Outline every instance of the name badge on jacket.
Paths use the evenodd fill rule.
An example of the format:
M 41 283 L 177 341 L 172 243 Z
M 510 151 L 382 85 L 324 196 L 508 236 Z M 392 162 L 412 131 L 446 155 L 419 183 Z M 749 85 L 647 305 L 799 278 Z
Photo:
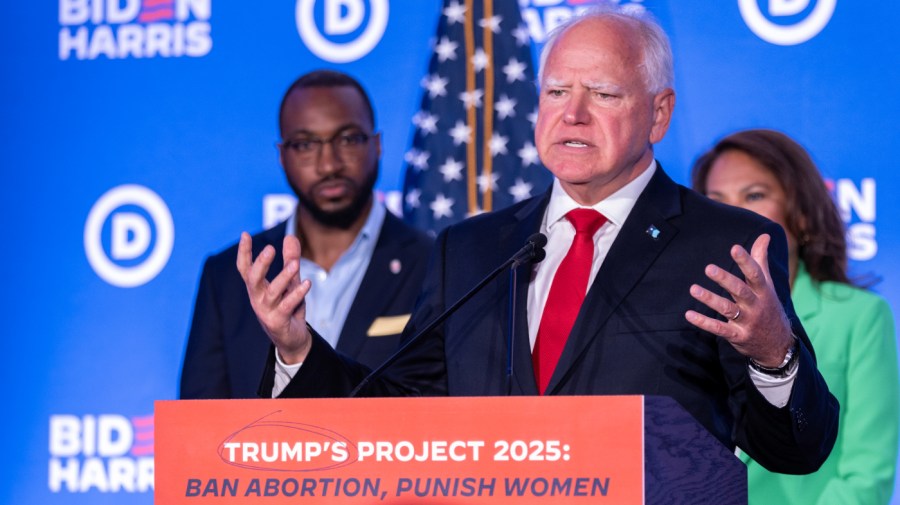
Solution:
M 411 314 L 405 314 L 394 316 L 384 316 L 376 318 L 368 329 L 367 334 L 368 337 L 380 337 L 394 335 L 401 333 L 403 329 L 406 325 L 410 318 Z

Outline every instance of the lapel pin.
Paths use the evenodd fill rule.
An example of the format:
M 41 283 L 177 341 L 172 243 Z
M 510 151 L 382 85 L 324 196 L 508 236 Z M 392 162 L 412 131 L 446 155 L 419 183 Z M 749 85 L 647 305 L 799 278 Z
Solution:
M 659 238 L 661 231 L 653 225 L 650 225 L 648 229 L 647 229 L 645 233 L 651 237 L 652 239 L 656 240 Z
M 389 265 L 390 272 L 394 274 L 399 274 L 402 268 L 402 267 L 401 263 L 399 259 L 392 259 Z

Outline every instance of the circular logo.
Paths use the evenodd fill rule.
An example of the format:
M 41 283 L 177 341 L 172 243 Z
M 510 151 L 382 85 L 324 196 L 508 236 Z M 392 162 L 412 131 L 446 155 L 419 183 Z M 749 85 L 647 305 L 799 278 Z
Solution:
M 346 35 L 358 30 L 365 20 L 366 6 L 364 0 L 323 0 L 324 35 L 316 24 L 315 9 L 317 0 L 297 0 L 295 14 L 297 27 L 300 37 L 311 51 L 322 59 L 336 63 L 345 63 L 354 61 L 366 55 L 377 45 L 384 33 L 387 25 L 389 10 L 388 0 L 369 0 L 369 15 L 368 24 L 356 39 L 345 42 L 334 42 L 326 37 Z
M 137 185 L 121 185 L 106 192 L 92 207 L 86 221 L 84 233 L 84 245 L 87 258 L 94 271 L 107 282 L 115 286 L 128 288 L 142 285 L 153 279 L 165 266 L 172 252 L 174 241 L 174 226 L 171 214 L 165 203 L 156 193 L 145 187 Z M 103 246 L 103 230 L 108 220 L 110 225 L 109 256 Z M 137 207 L 146 213 L 129 211 L 122 208 L 130 206 Z M 124 265 L 116 262 L 140 259 L 137 263 Z M 155 244 L 152 239 L 155 226 Z M 145 216 L 152 220 L 153 228 Z M 152 245 L 152 250 L 147 254 Z
M 761 11 L 757 0 L 738 0 L 739 9 L 743 18 L 751 30 L 762 39 L 773 44 L 782 45 L 796 45 L 808 41 L 819 33 L 829 22 L 835 9 L 837 0 L 816 0 L 816 5 L 805 19 L 795 24 L 789 25 L 776 24 L 769 20 Z M 806 8 L 811 0 L 769 0 L 769 11 L 772 16 L 786 16 L 798 14 Z

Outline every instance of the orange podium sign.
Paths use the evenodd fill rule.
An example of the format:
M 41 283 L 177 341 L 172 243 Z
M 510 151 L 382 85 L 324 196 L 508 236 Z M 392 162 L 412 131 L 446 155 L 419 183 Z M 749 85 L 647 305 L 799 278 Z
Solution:
M 539 397 L 425 398 L 157 401 L 155 414 L 156 504 L 234 503 L 425 504 L 489 503 L 589 503 L 644 504 L 644 396 L 613 397 Z

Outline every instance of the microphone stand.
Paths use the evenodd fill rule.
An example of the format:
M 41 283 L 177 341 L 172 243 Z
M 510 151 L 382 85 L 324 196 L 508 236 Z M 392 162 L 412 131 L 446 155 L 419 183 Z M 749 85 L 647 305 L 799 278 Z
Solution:
M 516 315 L 515 310 L 516 306 L 517 286 L 517 265 L 512 265 L 511 268 L 509 286 L 509 314 L 507 344 L 507 357 L 506 382 L 507 396 L 511 396 L 512 388 L 513 360 L 514 356 L 513 348 L 516 323 Z
M 543 248 L 547 240 L 545 236 L 539 233 L 530 236 L 526 244 L 519 251 L 490 273 L 476 285 L 414 336 L 408 340 L 392 355 L 385 361 L 371 372 L 350 392 L 349 397 L 355 397 L 371 380 L 382 372 L 404 354 L 406 350 L 428 333 L 442 323 L 462 305 L 507 268 L 512 265 L 514 269 L 526 261 L 532 261 L 536 258 L 544 259 L 545 255 Z

